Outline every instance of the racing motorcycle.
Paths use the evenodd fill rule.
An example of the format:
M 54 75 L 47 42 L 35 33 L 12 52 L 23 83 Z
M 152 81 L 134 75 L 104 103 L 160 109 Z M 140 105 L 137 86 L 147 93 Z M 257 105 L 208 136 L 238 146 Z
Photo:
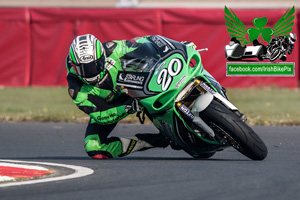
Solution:
M 204 70 L 201 60 L 201 57 L 198 51 L 183 44 L 158 35 L 141 38 L 137 38 L 129 43 L 131 52 L 127 53 L 121 60 L 124 71 L 118 72 L 117 84 L 123 88 L 123 92 L 136 99 L 143 108 L 143 112 L 139 117 L 142 123 L 145 119 L 145 114 L 151 119 L 153 123 L 159 130 L 170 142 L 172 148 L 177 150 L 181 149 L 195 158 L 209 158 L 217 152 L 229 147 L 232 147 L 244 155 L 253 160 L 263 160 L 267 155 L 267 147 L 259 136 L 245 123 L 246 118 L 227 98 L 222 88 L 217 81 Z
M 268 59 L 272 62 L 273 62 L 278 59 L 283 60 L 281 61 L 285 61 L 287 57 L 286 58 L 286 53 L 287 53 L 289 48 L 286 49 L 282 46 L 276 46 L 278 47 L 269 46 L 266 54 L 264 58 L 264 59 Z

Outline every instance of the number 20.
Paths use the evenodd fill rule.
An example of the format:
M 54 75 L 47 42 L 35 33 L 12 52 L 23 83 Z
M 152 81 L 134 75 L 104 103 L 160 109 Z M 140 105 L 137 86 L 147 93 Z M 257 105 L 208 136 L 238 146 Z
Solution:
M 169 87 L 172 82 L 174 76 L 176 76 L 181 72 L 182 68 L 182 62 L 181 60 L 177 58 L 173 58 L 169 63 L 167 70 L 165 67 L 161 72 L 160 72 L 157 79 L 157 83 L 158 85 L 162 84 L 162 91 L 166 91 Z M 174 70 L 175 66 L 176 62 L 177 64 L 177 68 L 175 69 Z

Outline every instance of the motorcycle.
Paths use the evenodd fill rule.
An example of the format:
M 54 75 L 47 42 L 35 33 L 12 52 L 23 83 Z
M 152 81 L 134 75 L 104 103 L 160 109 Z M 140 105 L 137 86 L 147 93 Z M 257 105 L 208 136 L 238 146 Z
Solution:
M 286 56 L 287 51 L 288 53 L 288 49 L 285 49 L 283 45 L 281 46 L 277 46 L 273 47 L 273 46 L 268 47 L 267 52 L 264 58 L 264 59 L 268 59 L 272 62 L 278 59 L 283 60 L 281 61 L 285 61 L 287 57 Z
M 232 147 L 244 155 L 253 160 L 262 160 L 266 157 L 268 152 L 266 146 L 260 137 L 245 123 L 246 118 L 227 98 L 222 88 L 216 80 L 209 74 L 204 69 L 201 61 L 201 57 L 198 51 L 183 44 L 158 35 L 141 38 L 136 38 L 132 40 L 129 48 L 130 52 L 120 59 L 124 70 L 118 73 L 117 84 L 123 88 L 123 92 L 138 100 L 143 109 L 142 116 L 138 115 L 142 124 L 145 119 L 145 113 L 151 119 L 153 123 L 170 143 L 172 148 L 177 150 L 182 149 L 194 158 L 209 158 L 217 152 L 229 147 Z

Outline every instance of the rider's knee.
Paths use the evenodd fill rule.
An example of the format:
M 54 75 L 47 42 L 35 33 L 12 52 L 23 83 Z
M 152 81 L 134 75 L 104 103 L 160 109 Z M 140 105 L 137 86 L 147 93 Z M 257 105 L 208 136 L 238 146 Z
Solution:
M 109 152 L 104 151 L 101 146 L 99 137 L 96 135 L 91 135 L 85 138 L 85 150 L 89 157 L 96 159 L 107 159 L 112 157 Z
M 87 142 L 86 141 L 85 150 L 88 155 L 89 156 L 94 159 L 105 159 L 112 158 L 112 157 L 109 152 L 103 151 L 102 150 L 98 140 L 89 140 Z

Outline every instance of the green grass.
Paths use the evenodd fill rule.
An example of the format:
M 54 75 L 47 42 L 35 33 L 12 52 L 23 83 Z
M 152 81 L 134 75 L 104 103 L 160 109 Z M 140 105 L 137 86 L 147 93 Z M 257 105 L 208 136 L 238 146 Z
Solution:
M 86 121 L 88 118 L 73 104 L 71 99 L 68 94 L 67 88 L 6 88 L 0 90 L 0 121 L 32 121 L 47 122 L 45 121 L 63 122 Z
M 228 90 L 228 96 L 230 101 L 239 108 L 240 111 L 245 114 L 248 118 L 248 124 L 255 125 L 300 125 L 300 94 L 299 90 L 294 90 L 275 88 L 265 88 L 263 89 L 248 89 L 244 90 L 238 89 L 232 89 Z
M 69 122 L 84 123 L 88 122 L 89 117 L 77 108 L 68 95 L 67 88 L 63 87 L 55 87 L 51 88 L 6 88 L 0 89 L 0 121 L 18 121 L 55 122 Z M 227 95 L 230 101 L 243 113 L 248 117 L 248 124 L 253 125 L 300 125 L 300 94 L 299 90 L 293 90 L 277 88 L 243 89 L 229 89 L 227 91 Z M 120 122 L 127 123 L 139 123 L 135 115 L 131 115 Z

